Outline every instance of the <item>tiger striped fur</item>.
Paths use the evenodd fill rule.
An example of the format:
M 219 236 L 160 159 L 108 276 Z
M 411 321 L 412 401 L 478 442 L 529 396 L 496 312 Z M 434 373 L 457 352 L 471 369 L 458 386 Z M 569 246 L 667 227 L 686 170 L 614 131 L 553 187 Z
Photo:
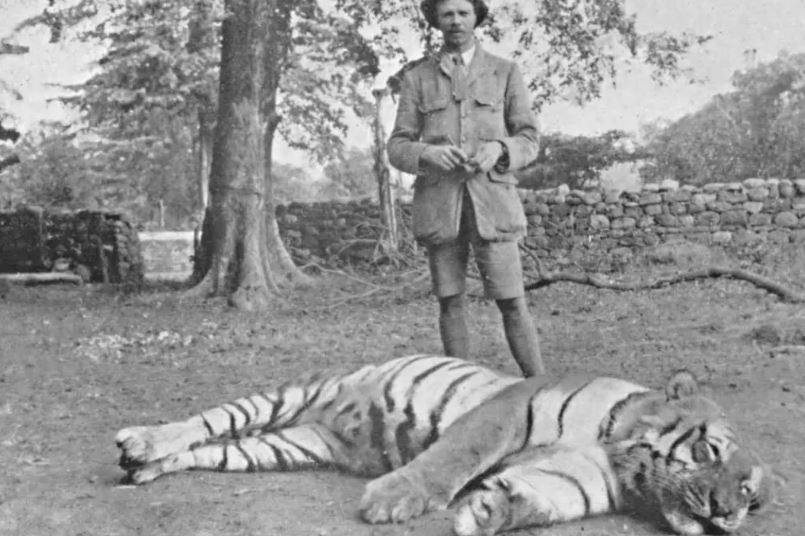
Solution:
M 748 511 L 761 505 L 768 496 L 768 474 L 752 454 L 744 451 L 718 405 L 698 393 L 691 373 L 679 372 L 662 392 L 612 377 L 516 378 L 460 359 L 418 355 L 369 366 L 344 376 L 285 385 L 274 391 L 239 399 L 180 422 L 122 429 L 115 438 L 121 453 L 120 463 L 133 483 L 142 484 L 169 473 L 190 469 L 229 471 L 283 471 L 327 466 L 376 478 L 368 483 L 360 507 L 362 518 L 369 523 L 399 522 L 457 502 L 454 532 L 460 536 L 490 535 L 519 527 L 550 524 L 621 509 L 629 500 L 654 506 L 677 534 L 698 535 L 712 528 L 731 533 L 741 525 Z

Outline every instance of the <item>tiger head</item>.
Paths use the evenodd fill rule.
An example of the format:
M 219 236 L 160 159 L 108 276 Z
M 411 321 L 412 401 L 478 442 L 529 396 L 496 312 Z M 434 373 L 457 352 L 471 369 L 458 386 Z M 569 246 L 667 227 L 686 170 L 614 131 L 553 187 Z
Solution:
M 770 497 L 769 470 L 751 452 L 742 448 L 722 410 L 715 402 L 699 393 L 695 378 L 686 370 L 675 374 L 668 383 L 663 401 L 660 395 L 647 413 L 642 416 L 630 438 L 616 445 L 612 456 L 613 466 L 627 494 L 654 502 L 675 533 L 686 535 L 699 535 L 712 530 L 729 533 L 739 529 L 749 512 L 759 509 Z

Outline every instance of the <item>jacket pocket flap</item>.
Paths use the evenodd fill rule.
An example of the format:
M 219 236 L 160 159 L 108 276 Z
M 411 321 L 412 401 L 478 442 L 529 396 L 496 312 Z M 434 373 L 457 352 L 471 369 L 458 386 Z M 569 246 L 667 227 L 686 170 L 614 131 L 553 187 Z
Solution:
M 509 171 L 502 173 L 498 172 L 494 168 L 488 172 L 488 176 L 491 182 L 516 185 L 518 181 L 514 174 Z
M 419 111 L 426 114 L 447 108 L 448 102 L 446 98 L 438 98 L 440 99 L 427 100 L 422 102 L 418 105 Z

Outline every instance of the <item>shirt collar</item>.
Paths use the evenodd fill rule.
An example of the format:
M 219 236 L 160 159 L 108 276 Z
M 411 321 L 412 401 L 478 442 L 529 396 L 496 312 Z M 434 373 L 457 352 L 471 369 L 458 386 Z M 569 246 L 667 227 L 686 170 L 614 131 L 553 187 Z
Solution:
M 475 53 L 476 48 L 477 48 L 475 44 L 473 44 L 473 45 L 470 49 L 466 51 L 461 54 L 463 61 L 464 65 L 468 67 L 470 64 L 472 60 Z

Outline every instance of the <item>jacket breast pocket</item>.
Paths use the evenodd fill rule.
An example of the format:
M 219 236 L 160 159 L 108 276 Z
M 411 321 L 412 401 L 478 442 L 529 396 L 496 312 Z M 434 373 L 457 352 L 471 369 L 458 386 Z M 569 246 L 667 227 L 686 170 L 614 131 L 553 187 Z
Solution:
M 504 102 L 503 95 L 498 93 L 497 88 L 490 87 L 486 84 L 479 84 L 473 93 L 474 113 L 477 123 L 477 133 L 480 139 L 491 140 L 499 139 L 506 135 L 505 121 Z
M 418 109 L 423 118 L 423 133 L 428 134 L 440 133 L 443 129 L 444 115 L 448 105 L 447 98 L 440 98 L 425 99 L 418 105 Z

